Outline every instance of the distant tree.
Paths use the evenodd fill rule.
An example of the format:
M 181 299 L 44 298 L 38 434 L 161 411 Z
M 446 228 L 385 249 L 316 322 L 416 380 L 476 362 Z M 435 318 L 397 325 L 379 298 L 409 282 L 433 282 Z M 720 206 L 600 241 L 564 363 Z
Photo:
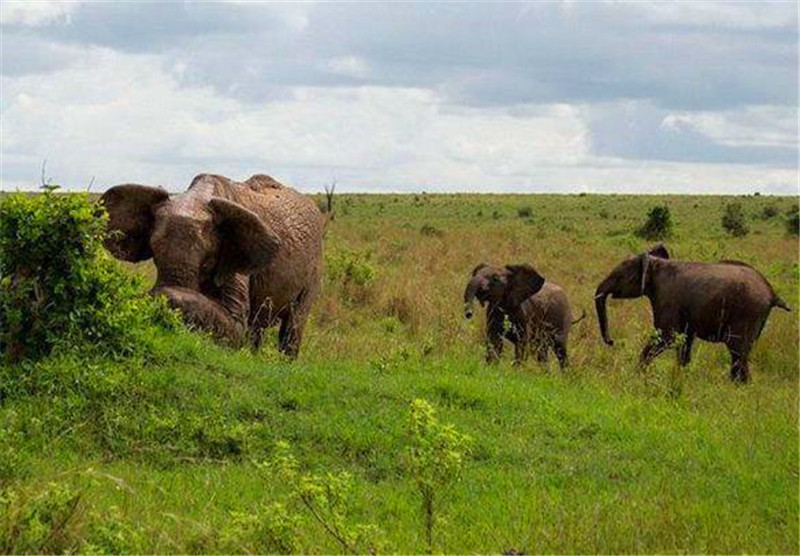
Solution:
M 798 205 L 794 205 L 787 213 L 786 225 L 787 227 L 787 232 L 791 235 L 797 236 L 800 235 L 800 208 Z
M 672 231 L 672 224 L 670 212 L 667 205 L 652 207 L 648 213 L 646 222 L 636 231 L 636 235 L 647 240 L 662 240 L 671 237 Z
M 749 228 L 744 211 L 740 203 L 730 203 L 725 206 L 725 211 L 722 217 L 722 227 L 727 233 L 735 237 L 741 237 L 749 234 Z

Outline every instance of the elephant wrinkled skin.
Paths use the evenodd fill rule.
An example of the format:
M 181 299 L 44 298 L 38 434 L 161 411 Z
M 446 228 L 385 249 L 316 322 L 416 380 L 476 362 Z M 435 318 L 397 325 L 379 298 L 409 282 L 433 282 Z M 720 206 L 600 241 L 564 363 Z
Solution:
M 597 287 L 595 301 L 601 335 L 606 344 L 613 345 L 608 332 L 606 300 L 609 295 L 615 298 L 635 298 L 646 296 L 650 301 L 657 335 L 641 352 L 640 361 L 644 366 L 672 344 L 676 334 L 685 334 L 685 339 L 678 352 L 678 358 L 681 365 L 689 364 L 694 337 L 707 341 L 725 343 L 732 356 L 731 379 L 737 382 L 747 382 L 749 378 L 748 358 L 752 345 L 760 335 L 772 308 L 777 307 L 790 311 L 789 307 L 777 295 L 761 273 L 745 263 L 734 261 L 722 261 L 714 263 L 672 261 L 665 246 L 659 244 L 646 253 L 630 257 L 618 265 Z
M 475 299 L 486 306 L 487 320 L 487 362 L 495 361 L 502 353 L 504 337 L 515 345 L 515 363 L 519 364 L 526 358 L 529 347 L 533 347 L 539 362 L 546 362 L 549 348 L 554 351 L 562 368 L 567 365 L 567 342 L 569 330 L 574 321 L 566 294 L 558 285 L 548 282 L 529 265 L 510 265 L 502 268 L 490 266 L 484 263 L 474 269 L 464 293 L 465 316 L 471 319 Z M 506 327 L 506 317 L 511 325 Z
M 180 310 L 190 324 L 211 332 L 218 338 L 234 345 L 242 345 L 249 331 L 254 347 L 259 346 L 263 328 L 279 324 L 279 349 L 293 358 L 297 355 L 308 314 L 319 289 L 324 221 L 315 204 L 310 199 L 264 175 L 255 175 L 241 184 L 219 175 L 203 174 L 196 176 L 185 193 L 172 196 L 159 187 L 127 184 L 111 187 L 101 198 L 108 211 L 110 236 L 105 245 L 118 258 L 133 262 L 153 258 L 158 274 L 152 293 L 166 296 L 170 304 Z

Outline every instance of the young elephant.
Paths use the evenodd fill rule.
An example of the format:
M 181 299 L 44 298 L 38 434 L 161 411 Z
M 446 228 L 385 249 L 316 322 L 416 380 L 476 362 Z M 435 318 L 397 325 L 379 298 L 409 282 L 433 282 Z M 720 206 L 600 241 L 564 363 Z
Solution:
M 528 347 L 532 346 L 535 350 L 539 361 L 546 362 L 548 349 L 553 349 L 562 368 L 567 364 L 567 339 L 570 326 L 585 316 L 573 321 L 570 307 L 565 293 L 562 288 L 545 280 L 529 265 L 510 265 L 502 268 L 490 266 L 484 263 L 474 269 L 464 295 L 466 318 L 472 318 L 475 298 L 487 308 L 487 362 L 493 362 L 501 355 L 504 337 L 515 344 L 515 363 L 519 364 L 526 358 Z M 505 322 L 507 316 L 510 326 L 506 329 Z
M 609 295 L 615 298 L 635 298 L 646 296 L 650 300 L 655 327 L 660 334 L 642 350 L 640 360 L 645 365 L 670 346 L 676 333 L 685 333 L 685 341 L 677 354 L 681 365 L 689 364 L 693 340 L 697 337 L 707 341 L 725 343 L 732 356 L 731 379 L 738 382 L 747 382 L 749 378 L 748 357 L 753 343 L 759 336 L 772 308 L 777 306 L 789 312 L 789 307 L 777 295 L 761 273 L 744 263 L 736 261 L 723 261 L 712 263 L 671 261 L 666 247 L 660 244 L 648 252 L 630 257 L 618 265 L 597 288 L 595 300 L 601 335 L 607 345 L 614 345 L 609 336 L 605 302 Z

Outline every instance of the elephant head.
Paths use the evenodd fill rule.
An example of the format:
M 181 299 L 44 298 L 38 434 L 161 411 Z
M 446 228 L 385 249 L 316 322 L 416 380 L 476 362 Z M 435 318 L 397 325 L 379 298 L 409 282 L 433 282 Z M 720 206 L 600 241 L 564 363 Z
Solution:
M 116 258 L 132 262 L 153 258 L 158 274 L 154 291 L 167 288 L 177 288 L 199 292 L 212 298 L 218 297 L 219 289 L 237 273 L 249 274 L 264 268 L 272 259 L 281 245 L 281 240 L 255 213 L 233 202 L 216 196 L 182 195 L 171 196 L 161 188 L 131 184 L 111 187 L 101 198 L 109 214 L 109 236 L 105 245 Z
M 609 346 L 613 345 L 613 340 L 609 337 L 606 304 L 606 300 L 609 295 L 614 298 L 636 298 L 645 295 L 650 285 L 650 275 L 648 271 L 653 257 L 664 259 L 669 259 L 669 253 L 663 244 L 658 244 L 647 252 L 627 258 L 613 269 L 597 288 L 595 295 L 595 302 L 601 334 L 604 342 Z
M 532 266 L 526 264 L 510 265 L 503 267 L 493 267 L 484 263 L 477 266 L 472 272 L 472 277 L 467 285 L 464 295 L 465 311 L 465 318 L 471 318 L 473 314 L 473 306 L 476 298 L 484 307 L 487 303 L 491 306 L 497 305 L 508 312 L 516 309 L 528 298 L 538 292 L 544 284 L 545 280 Z

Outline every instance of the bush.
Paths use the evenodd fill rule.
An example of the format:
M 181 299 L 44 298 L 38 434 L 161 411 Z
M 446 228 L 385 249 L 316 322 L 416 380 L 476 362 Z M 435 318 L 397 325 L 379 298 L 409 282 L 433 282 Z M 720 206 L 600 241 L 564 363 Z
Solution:
M 436 503 L 450 483 L 459 480 L 464 463 L 470 452 L 472 438 L 456 431 L 452 425 L 443 425 L 437 419 L 435 410 L 430 403 L 422 399 L 414 399 L 411 404 L 408 424 L 410 440 L 408 448 L 408 469 L 421 496 L 422 505 L 421 509 L 428 552 L 434 553 L 433 527 L 437 521 L 438 507 Z
M 763 208 L 762 215 L 762 219 L 767 220 L 777 216 L 779 212 L 777 208 L 773 205 L 768 205 Z
M 106 231 L 107 216 L 101 205 L 89 201 L 87 194 L 59 194 L 50 190 L 38 195 L 13 194 L 0 201 L 0 348 L 7 362 L 41 358 L 56 348 L 96 351 L 110 355 L 129 355 L 142 344 L 142 335 L 155 322 L 172 325 L 178 321 L 163 302 L 147 296 L 143 281 L 128 274 L 103 248 Z
M 644 225 L 636 231 L 636 235 L 647 240 L 661 240 L 669 238 L 672 232 L 672 224 L 670 212 L 667 206 L 655 206 L 648 212 L 647 219 Z
M 800 207 L 796 205 L 787 212 L 787 217 L 786 222 L 787 232 L 791 235 L 797 236 L 800 235 Z
M 749 232 L 749 228 L 744 211 L 740 203 L 731 203 L 726 205 L 724 213 L 722 217 L 722 227 L 726 232 L 735 237 L 741 237 L 747 235 Z
M 432 225 L 428 224 L 424 224 L 420 229 L 420 233 L 425 236 L 432 237 L 444 237 L 444 231 Z
M 533 212 L 531 208 L 527 206 L 525 206 L 517 209 L 517 216 L 520 218 L 525 219 L 532 218 L 533 214 Z

